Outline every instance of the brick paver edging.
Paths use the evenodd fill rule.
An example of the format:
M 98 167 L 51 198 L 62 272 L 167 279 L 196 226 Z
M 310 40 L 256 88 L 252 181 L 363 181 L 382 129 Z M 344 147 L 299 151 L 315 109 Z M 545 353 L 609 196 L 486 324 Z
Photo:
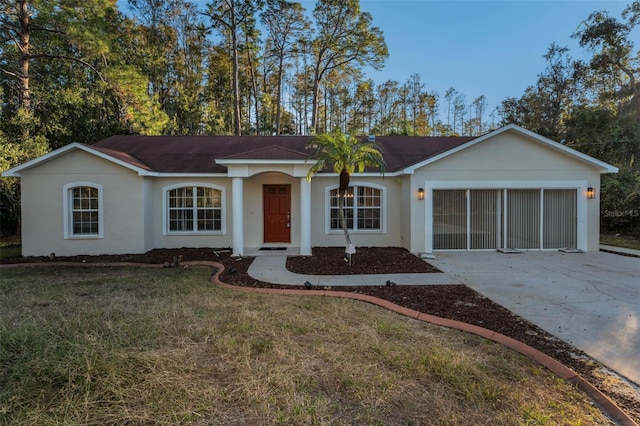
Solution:
M 537 362 L 558 376 L 587 394 L 599 408 L 603 410 L 618 426 L 640 426 L 627 415 L 617 404 L 577 373 L 553 358 L 530 346 L 502 334 L 477 326 L 424 313 L 400 306 L 383 299 L 368 295 L 343 291 L 323 290 L 282 289 L 247 287 L 233 285 L 222 282 L 219 277 L 224 270 L 224 265 L 214 261 L 184 261 L 181 265 L 204 266 L 214 267 L 216 271 L 211 277 L 211 282 L 219 287 L 252 293 L 306 296 L 318 296 L 346 298 L 365 302 L 382 307 L 391 311 L 420 321 L 450 328 L 477 335 L 505 346 Z M 60 265 L 71 266 L 135 266 L 161 269 L 164 265 L 145 264 L 126 262 L 100 263 L 56 262 L 43 262 L 45 263 L 9 264 L 0 265 L 0 269 L 5 268 Z

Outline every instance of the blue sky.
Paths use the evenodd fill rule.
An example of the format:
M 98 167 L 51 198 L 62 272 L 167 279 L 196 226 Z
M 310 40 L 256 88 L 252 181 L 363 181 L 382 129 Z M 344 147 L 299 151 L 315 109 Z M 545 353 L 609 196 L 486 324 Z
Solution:
M 450 86 L 465 95 L 468 103 L 485 94 L 491 111 L 507 96 L 520 97 L 528 85 L 535 85 L 538 74 L 544 71 L 546 64 L 542 57 L 552 43 L 569 47 L 572 58 L 588 58 L 587 54 L 571 36 L 593 11 L 606 10 L 614 17 L 621 20 L 621 13 L 631 1 L 586 1 L 582 0 L 540 1 L 506 0 L 502 1 L 406 0 L 361 0 L 361 9 L 372 14 L 374 24 L 383 31 L 390 53 L 383 71 L 368 70 L 367 75 L 378 84 L 390 79 L 405 82 L 412 73 L 420 74 L 427 90 L 440 94 L 442 106 L 445 92 Z M 313 8 L 313 1 L 304 1 L 303 6 Z M 637 36 L 636 49 L 640 48 L 640 36 Z M 635 30 L 634 37 L 640 33 Z

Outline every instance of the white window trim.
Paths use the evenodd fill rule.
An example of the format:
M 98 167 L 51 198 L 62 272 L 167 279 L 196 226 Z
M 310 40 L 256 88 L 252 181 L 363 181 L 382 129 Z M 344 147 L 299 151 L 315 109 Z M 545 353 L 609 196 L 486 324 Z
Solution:
M 380 190 L 381 192 L 381 228 L 373 230 L 373 229 L 356 230 L 350 229 L 349 232 L 355 234 L 383 234 L 387 232 L 387 187 L 373 183 L 361 181 L 351 181 L 349 185 L 351 187 L 359 186 L 362 187 L 368 187 Z M 325 187 L 325 234 L 343 234 L 343 229 L 331 229 L 331 191 L 339 188 L 339 184 L 338 184 Z
M 226 189 L 221 186 L 209 183 L 197 182 L 185 182 L 168 186 L 162 188 L 162 231 L 164 236 L 189 235 L 226 235 L 226 212 L 227 208 L 226 203 Z M 170 231 L 168 220 L 168 192 L 175 189 L 184 187 L 205 187 L 221 191 L 221 198 L 222 204 L 221 209 L 221 229 L 214 231 Z
M 84 181 L 79 181 L 77 182 L 73 182 L 63 186 L 63 219 L 64 239 L 100 239 L 104 238 L 104 214 L 103 191 L 103 187 L 100 185 L 92 182 Z M 72 222 L 73 222 L 73 210 L 71 204 L 73 199 L 70 195 L 71 190 L 77 187 L 90 187 L 98 190 L 98 234 L 74 234 Z
M 433 237 L 432 233 L 433 225 L 433 191 L 444 189 L 457 189 L 461 190 L 472 189 L 569 189 L 576 190 L 577 201 L 576 206 L 577 221 L 576 226 L 576 244 L 578 249 L 587 251 L 587 224 L 588 220 L 587 213 L 587 204 L 586 193 L 588 185 L 587 181 L 582 180 L 568 181 L 557 180 L 549 181 L 540 180 L 528 181 L 504 181 L 493 180 L 489 181 L 424 181 L 425 195 L 425 253 L 433 253 Z M 544 249 L 552 251 L 554 249 Z

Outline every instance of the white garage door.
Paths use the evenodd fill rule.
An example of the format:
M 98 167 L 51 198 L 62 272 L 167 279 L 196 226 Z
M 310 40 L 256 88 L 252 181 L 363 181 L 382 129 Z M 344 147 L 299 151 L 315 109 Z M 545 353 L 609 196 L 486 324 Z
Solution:
M 522 250 L 531 250 L 554 249 L 576 246 L 577 208 L 577 191 L 573 189 L 469 189 L 465 190 L 433 190 L 433 250 L 494 250 L 500 248 L 512 248 Z

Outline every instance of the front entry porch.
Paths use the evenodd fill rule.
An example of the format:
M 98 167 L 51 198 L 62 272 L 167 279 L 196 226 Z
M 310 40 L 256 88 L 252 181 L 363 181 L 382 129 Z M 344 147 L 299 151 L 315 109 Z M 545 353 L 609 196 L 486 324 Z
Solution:
M 267 247 L 267 249 L 264 247 L 249 247 L 245 248 L 244 252 L 244 256 L 251 257 L 278 256 L 300 256 L 301 252 L 300 247 L 296 246 L 288 246 L 284 247 L 277 247 L 277 249 Z
M 231 206 L 232 228 L 232 255 L 237 256 L 302 255 L 311 255 L 311 183 L 305 178 L 309 166 L 305 164 L 286 165 L 270 164 L 269 170 L 265 170 L 264 165 L 257 166 L 247 165 L 236 168 L 234 164 L 228 164 L 229 172 L 232 176 Z M 259 250 L 268 247 L 279 247 L 277 250 Z

